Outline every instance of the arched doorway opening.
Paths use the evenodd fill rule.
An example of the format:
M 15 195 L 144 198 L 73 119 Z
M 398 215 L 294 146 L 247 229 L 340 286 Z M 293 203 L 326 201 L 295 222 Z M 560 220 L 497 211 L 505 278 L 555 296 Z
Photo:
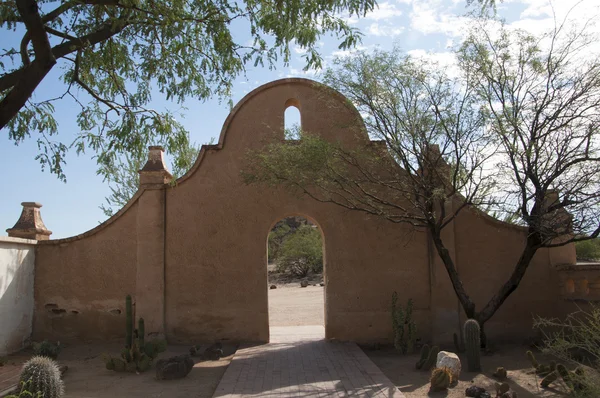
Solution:
M 269 326 L 271 341 L 277 340 L 281 333 L 306 334 L 307 338 L 325 338 L 325 291 L 326 287 L 325 268 L 325 240 L 321 229 L 315 221 L 305 216 L 289 216 L 280 219 L 272 225 L 267 238 L 267 255 L 268 301 Z

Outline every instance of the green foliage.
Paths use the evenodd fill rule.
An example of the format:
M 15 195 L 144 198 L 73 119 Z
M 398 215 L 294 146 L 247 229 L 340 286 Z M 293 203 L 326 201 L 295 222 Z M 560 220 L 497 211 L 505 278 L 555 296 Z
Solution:
M 145 324 L 143 318 L 138 319 L 138 328 L 134 329 L 134 325 L 131 295 L 126 295 L 126 340 L 125 347 L 121 352 L 120 357 L 113 357 L 109 355 L 104 355 L 103 358 L 107 370 L 113 370 L 119 372 L 143 372 L 148 370 L 159 353 L 164 352 L 167 346 L 166 341 L 157 339 L 147 342 L 145 340 Z
M 469 372 L 481 371 L 480 359 L 481 353 L 480 330 L 479 323 L 473 319 L 468 319 L 464 325 L 464 335 L 468 368 Z
M 32 380 L 27 380 L 29 381 L 20 381 L 20 385 L 21 387 L 17 395 L 12 394 L 10 395 L 5 396 L 5 398 L 44 398 L 41 391 L 31 392 L 32 386 L 31 388 Z
M 578 397 L 600 397 L 600 306 L 589 302 L 589 309 L 575 312 L 568 315 L 564 320 L 540 318 L 534 318 L 534 328 L 540 329 L 544 335 L 543 352 L 557 358 L 563 362 L 575 366 L 574 371 L 567 371 L 566 366 L 560 363 L 555 365 L 551 373 L 556 373 L 556 378 L 561 377 L 574 395 Z M 550 377 L 548 384 L 554 380 Z
M 20 377 L 20 384 L 23 386 L 27 385 L 27 391 L 34 393 L 41 392 L 41 396 L 45 398 L 61 398 L 64 394 L 64 385 L 61 379 L 61 374 L 58 365 L 51 358 L 43 356 L 34 356 L 23 365 Z
M 268 261 L 273 262 L 279 257 L 280 249 L 285 239 L 292 231 L 290 227 L 285 223 L 278 223 L 270 232 L 268 238 Z
M 288 236 L 284 241 L 280 248 L 276 262 L 278 270 L 290 273 L 300 277 L 306 276 L 309 272 L 318 273 L 322 272 L 323 267 L 322 244 L 321 234 L 316 226 L 306 225 L 302 225 L 293 233 Z
M 110 1 L 97 0 L 61 2 L 57 5 L 46 4 L 42 7 L 30 7 L 31 18 L 41 20 L 45 28 L 28 31 L 16 2 L 11 0 L 0 3 L 0 28 L 13 47 L 6 48 L 0 56 L 0 105 L 15 110 L 0 116 L 0 128 L 8 127 L 8 135 L 17 145 L 35 133 L 40 150 L 38 160 L 61 178 L 65 178 L 62 170 L 67 150 L 74 147 L 78 153 L 90 150 L 98 154 L 99 165 L 111 165 L 119 154 L 141 152 L 148 141 L 164 146 L 171 152 L 185 145 L 187 133 L 178 121 L 178 114 L 152 109 L 151 99 L 158 92 L 167 99 L 182 104 L 189 98 L 205 100 L 213 96 L 228 97 L 235 81 L 248 65 L 274 67 L 278 62 L 289 63 L 291 54 L 290 44 L 303 48 L 306 68 L 321 68 L 322 60 L 318 44 L 322 35 L 333 34 L 338 40 L 340 49 L 350 49 L 361 41 L 361 34 L 346 21 L 349 16 L 362 16 L 374 8 L 375 0 L 306 0 L 274 1 L 252 0 L 241 2 L 193 0 L 160 1 L 138 0 Z M 56 140 L 60 129 L 53 115 L 54 103 L 72 96 L 78 109 L 78 134 L 71 146 Z M 63 91 L 46 98 L 29 97 L 45 75 L 40 75 L 40 62 L 44 68 L 62 70 Z M 48 44 L 33 47 L 32 42 Z
M 594 238 L 596 239 L 591 239 L 577 242 L 575 243 L 577 260 L 584 261 L 596 261 L 600 260 L 600 238 Z
M 412 299 L 408 299 L 406 307 L 398 306 L 397 302 L 398 298 L 397 292 L 393 292 L 392 297 L 391 311 L 392 317 L 392 326 L 394 334 L 394 345 L 396 349 L 403 354 L 413 354 L 416 340 L 416 324 L 412 318 L 413 308 L 413 304 Z
M 452 383 L 452 374 L 450 369 L 446 367 L 438 368 L 433 369 L 430 379 L 431 391 L 442 391 L 447 389 Z
M 34 355 L 39 356 L 44 356 L 48 357 L 52 359 L 57 359 L 61 349 L 60 342 L 58 342 L 55 344 L 46 340 L 45 340 L 40 343 L 33 343 L 33 349 Z

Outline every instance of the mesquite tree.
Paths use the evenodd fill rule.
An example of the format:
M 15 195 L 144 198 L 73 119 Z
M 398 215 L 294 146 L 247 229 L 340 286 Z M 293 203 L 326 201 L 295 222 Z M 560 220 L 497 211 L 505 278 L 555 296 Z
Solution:
M 379 52 L 341 59 L 325 76 L 325 83 L 343 93 L 360 111 L 369 134 L 382 140 L 386 146 L 370 144 L 358 149 L 349 149 L 306 132 L 302 133 L 300 141 L 291 145 L 279 142 L 249 156 L 243 175 L 247 183 L 267 183 L 296 189 L 317 200 L 334 204 L 426 230 L 446 269 L 458 299 L 467 316 L 479 321 L 485 345 L 484 325 L 518 286 L 535 254 L 540 248 L 557 246 L 598 236 L 600 232 L 600 136 L 598 119 L 600 106 L 600 61 L 589 52 L 591 39 L 584 30 L 572 34 L 559 27 L 541 38 L 501 28 L 495 39 L 482 25 L 472 32 L 456 55 L 459 67 L 454 77 L 449 77 L 445 68 L 428 67 L 409 57 Z M 445 244 L 442 231 L 467 206 L 495 209 L 497 214 L 518 215 L 518 222 L 528 229 L 521 254 L 509 278 L 480 309 L 476 308 Z
M 78 0 L 56 1 L 9 0 L 0 2 L 0 28 L 3 32 L 3 49 L 0 55 L 0 128 L 17 144 L 35 133 L 40 151 L 38 158 L 43 166 L 62 178 L 65 152 L 73 145 L 79 153 L 87 149 L 97 153 L 99 164 L 111 164 L 122 152 L 143 152 L 149 143 L 163 145 L 171 154 L 189 144 L 186 132 L 171 112 L 154 110 L 150 104 L 152 95 L 160 94 L 181 104 L 188 98 L 207 99 L 214 95 L 227 97 L 236 78 L 244 72 L 246 64 L 274 66 L 279 57 L 286 63 L 290 60 L 290 43 L 304 48 L 307 68 L 321 66 L 318 42 L 323 34 L 335 34 L 341 49 L 351 48 L 360 41 L 360 33 L 349 25 L 345 17 L 355 15 L 362 16 L 376 6 L 375 0 L 297 0 L 287 1 L 248 0 L 243 2 L 191 0 Z M 79 111 L 77 121 L 80 131 L 72 144 L 57 139 L 59 128 L 53 114 L 55 102 L 69 99 Z M 46 98 L 31 97 L 42 80 L 58 78 L 49 72 L 61 69 L 62 89 Z

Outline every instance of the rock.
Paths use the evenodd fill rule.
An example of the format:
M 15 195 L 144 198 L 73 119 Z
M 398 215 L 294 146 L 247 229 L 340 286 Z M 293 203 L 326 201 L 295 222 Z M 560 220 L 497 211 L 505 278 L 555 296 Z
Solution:
M 448 367 L 451 371 L 453 380 L 458 380 L 460 376 L 461 370 L 461 364 L 460 360 L 456 354 L 451 352 L 445 351 L 440 351 L 437 356 L 436 367 L 439 368 L 444 367 Z
M 300 284 L 301 287 L 304 288 L 308 286 L 308 281 L 304 280 L 302 280 Z
M 159 380 L 169 380 L 183 378 L 187 376 L 194 366 L 194 362 L 189 354 L 185 354 L 165 359 L 158 360 L 156 364 L 156 378 Z
M 223 355 L 222 345 L 220 342 L 216 342 L 205 350 L 203 355 L 204 359 L 213 360 L 219 360 Z
M 486 398 L 481 394 L 487 394 L 487 397 L 489 398 L 489 395 L 484 388 L 473 385 L 473 386 L 468 387 L 465 392 L 466 397 L 479 398 Z
M 322 281 L 320 284 L 321 288 L 322 287 L 325 285 Z
M 272 290 L 273 289 L 277 289 L 277 286 L 275 285 L 270 285 L 270 289 Z

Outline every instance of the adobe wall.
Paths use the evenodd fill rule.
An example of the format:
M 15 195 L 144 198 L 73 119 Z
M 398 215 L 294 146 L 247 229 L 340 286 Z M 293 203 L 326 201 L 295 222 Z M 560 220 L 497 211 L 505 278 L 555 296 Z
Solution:
M 125 303 L 125 295 L 135 292 L 137 263 L 136 256 L 137 239 L 136 235 L 137 195 L 122 212 L 92 230 L 75 237 L 55 240 L 39 241 L 36 250 L 35 297 L 33 339 L 37 341 L 47 339 L 63 341 L 76 340 L 80 341 L 122 339 L 124 335 Z
M 283 117 L 287 101 L 293 98 L 299 105 L 304 129 L 348 145 L 364 144 L 368 139 L 357 122 L 352 129 L 339 128 L 358 118 L 356 112 L 337 96 L 331 105 L 332 97 L 320 98 L 311 81 L 295 80 L 288 83 L 277 82 L 262 87 L 236 107 L 225 125 L 220 144 L 222 148 L 206 151 L 192 171 L 167 193 L 166 273 L 167 337 L 184 341 L 224 338 L 263 341 L 268 341 L 268 325 L 266 256 L 267 234 L 277 221 L 289 215 L 302 215 L 314 221 L 323 231 L 325 246 L 325 312 L 326 334 L 329 338 L 364 341 L 385 339 L 391 332 L 389 309 L 392 291 L 397 290 L 402 302 L 411 297 L 415 300 L 423 330 L 428 330 L 429 297 L 427 256 L 424 233 L 412 233 L 409 228 L 343 210 L 333 205 L 319 203 L 307 198 L 299 198 L 282 190 L 265 190 L 264 186 L 245 186 L 239 175 L 244 166 L 244 157 L 249 149 L 258 149 L 271 140 L 283 138 Z
M 36 262 L 34 338 L 91 340 L 123 337 L 124 295 L 132 294 L 136 303 L 136 315 L 145 317 L 147 331 L 167 337 L 172 344 L 228 339 L 240 341 L 268 341 L 267 236 L 274 223 L 287 216 L 298 215 L 312 219 L 323 231 L 325 251 L 325 323 L 327 337 L 361 342 L 390 341 L 392 336 L 390 311 L 391 293 L 397 290 L 401 304 L 412 298 L 421 339 L 449 342 L 461 323 L 459 306 L 447 275 L 425 232 L 295 195 L 283 190 L 244 185 L 240 176 L 247 151 L 283 138 L 283 115 L 290 102 L 300 107 L 303 128 L 350 147 L 370 144 L 357 111 L 339 94 L 316 88 L 314 82 L 304 79 L 284 79 L 259 87 L 240 101 L 226 120 L 218 144 L 203 147 L 193 168 L 172 187 L 160 152 L 155 148 L 141 175 L 141 189 L 119 213 L 100 226 L 77 237 L 38 243 Z M 519 254 L 524 238 L 523 231 L 467 210 L 443 231 L 445 240 L 469 291 L 480 307 L 504 281 Z M 558 302 L 560 281 L 552 266 L 575 261 L 573 246 L 538 253 L 521 286 L 489 324 L 487 331 L 490 336 L 522 337 L 531 327 L 531 313 L 549 314 Z

